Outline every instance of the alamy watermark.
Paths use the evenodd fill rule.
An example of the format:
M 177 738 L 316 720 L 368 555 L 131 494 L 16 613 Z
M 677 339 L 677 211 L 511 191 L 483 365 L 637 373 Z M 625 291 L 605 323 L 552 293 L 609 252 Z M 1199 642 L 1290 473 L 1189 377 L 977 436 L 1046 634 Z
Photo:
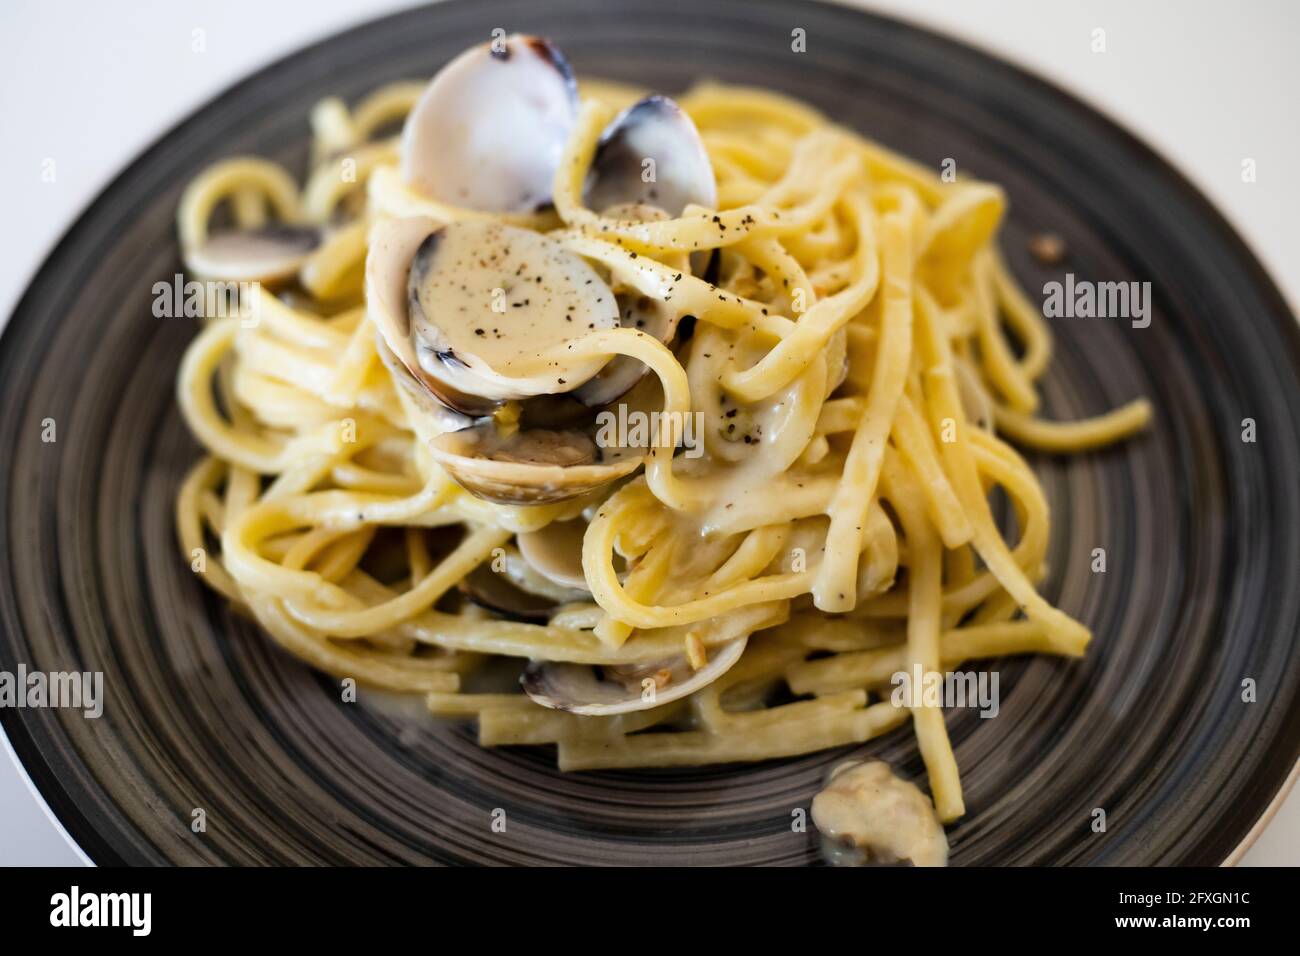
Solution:
M 1076 279 L 1073 273 L 1067 273 L 1064 282 L 1050 281 L 1043 285 L 1043 315 L 1048 318 L 1110 318 L 1129 319 L 1133 328 L 1147 328 L 1151 321 L 1151 282 L 1095 282 Z
M 82 891 L 74 884 L 67 893 L 55 893 L 50 899 L 51 909 L 49 920 L 51 927 L 61 928 L 92 927 L 96 928 L 111 927 L 130 928 L 134 936 L 148 936 L 151 931 L 151 893 L 131 892 L 118 893 Z
M 666 434 L 675 444 L 682 444 L 684 457 L 692 459 L 701 457 L 704 453 L 703 435 L 704 415 L 698 411 L 689 413 L 630 410 L 621 402 L 615 411 L 609 409 L 603 410 L 596 416 L 597 429 L 595 439 L 597 446 L 603 449 L 618 448 L 647 448 L 659 444 L 661 434 Z
M 20 663 L 16 672 L 0 671 L 0 707 L 15 708 L 61 708 L 80 709 L 87 718 L 99 718 L 103 712 L 103 672 L 56 672 L 28 671 L 25 665 Z
M 980 718 L 996 717 L 1000 708 L 999 675 L 997 671 L 965 672 L 924 671 L 920 664 L 915 664 L 911 671 L 898 671 L 893 674 L 890 681 L 894 688 L 889 699 L 895 707 L 917 707 L 978 708 Z
M 258 281 L 186 280 L 182 274 L 176 273 L 170 282 L 163 280 L 154 283 L 152 313 L 156 318 L 238 318 L 242 326 L 250 328 L 258 324 L 262 286 Z

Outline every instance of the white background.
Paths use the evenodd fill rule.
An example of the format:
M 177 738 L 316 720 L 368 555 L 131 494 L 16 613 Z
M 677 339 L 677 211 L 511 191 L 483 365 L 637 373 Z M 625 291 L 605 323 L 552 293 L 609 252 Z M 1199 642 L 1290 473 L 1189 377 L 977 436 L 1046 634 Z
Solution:
M 1300 156 L 1300 128 L 1293 96 L 1300 87 L 1300 5 L 1281 0 L 1058 2 L 1023 0 L 872 0 L 865 5 L 950 33 L 1050 78 L 1135 131 L 1177 165 L 1228 216 L 1272 274 L 1293 306 L 1300 301 L 1300 251 L 1294 226 L 1300 200 L 1294 163 Z M 255 0 L 111 0 L 5 0 L 0 15 L 5 54 L 0 60 L 0 118 L 5 146 L 0 151 L 0 324 L 6 319 L 31 276 L 62 233 L 102 187 L 154 138 L 233 82 L 275 58 L 359 22 L 412 4 L 382 0 L 317 0 L 294 4 Z M 82 859 L 48 818 L 19 769 L 0 755 L 0 864 L 70 864 Z M 1300 865 L 1300 790 L 1290 797 L 1244 862 Z M 1239 171 L 1245 157 L 1257 161 L 1258 182 L 1243 184 Z M 1106 52 L 1091 52 L 1093 30 L 1105 29 Z M 56 182 L 42 182 L 43 162 L 55 160 Z M 206 52 L 191 50 L 195 29 L 205 30 Z M 799 26 L 799 3 L 790 3 L 791 28 Z

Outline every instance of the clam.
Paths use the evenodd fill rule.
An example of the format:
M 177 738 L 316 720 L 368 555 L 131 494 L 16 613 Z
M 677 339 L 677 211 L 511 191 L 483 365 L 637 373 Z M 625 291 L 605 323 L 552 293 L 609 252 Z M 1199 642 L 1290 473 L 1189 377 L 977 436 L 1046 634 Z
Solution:
M 541 233 L 489 220 L 454 222 L 431 233 L 417 249 L 409 263 L 407 292 L 410 335 L 422 366 L 457 389 L 492 400 L 502 401 L 573 390 L 599 371 L 605 359 L 582 359 L 564 367 L 528 375 L 515 372 L 513 367 L 587 332 L 616 327 L 619 323 L 618 305 L 612 292 L 586 260 L 566 250 L 561 243 Z
M 431 390 L 412 374 L 408 366 L 393 353 L 382 336 L 377 336 L 376 351 L 398 389 L 413 402 L 423 421 L 416 423 L 430 425 L 432 430 L 419 428 L 421 434 L 436 435 L 469 427 L 474 424 L 475 419 L 469 415 L 452 409 L 435 397 Z
M 322 244 L 323 231 L 315 226 L 278 223 L 254 229 L 230 229 L 214 233 L 201 244 L 185 253 L 185 263 L 188 269 L 200 275 L 216 280 L 274 283 L 290 279 L 295 276 L 307 258 Z
M 561 51 L 546 38 L 517 34 L 466 50 L 437 73 L 407 118 L 402 134 L 401 175 L 415 191 L 447 204 L 487 212 L 527 214 L 550 203 L 552 183 L 577 114 L 577 90 L 573 72 Z M 691 203 L 713 208 L 717 202 L 715 177 L 701 138 L 689 116 L 670 98 L 654 94 L 632 105 L 611 122 L 600 138 L 586 187 L 586 204 L 595 210 L 622 204 L 650 204 L 676 217 Z
M 812 803 L 812 818 L 828 844 L 825 848 L 832 863 L 860 865 L 864 863 L 889 864 L 909 863 L 914 866 L 945 866 L 949 851 L 946 836 L 930 799 L 913 784 L 895 775 L 887 763 L 877 760 L 845 762 L 834 768 L 824 789 L 817 794 Z
M 403 178 L 416 190 L 444 203 L 489 212 L 530 212 L 549 203 L 553 177 L 576 116 L 577 92 L 573 73 L 562 53 L 549 41 L 537 36 L 514 35 L 466 50 L 437 73 L 409 115 L 402 133 L 401 164 Z
M 505 401 L 534 398 L 548 400 L 577 388 L 601 370 L 603 358 L 577 360 L 561 368 L 529 369 L 537 353 L 555 348 L 589 330 L 614 328 L 620 320 L 614 294 L 589 264 L 546 235 L 492 221 L 458 221 L 439 227 L 430 219 L 416 218 L 378 223 L 373 229 L 367 267 L 367 314 L 380 335 L 380 352 L 407 393 L 455 412 L 429 439 L 433 456 L 458 483 L 477 496 L 499 503 L 533 504 L 575 497 L 634 471 L 644 458 L 644 449 L 602 449 L 582 427 L 536 426 L 536 415 L 526 415 L 523 428 L 510 431 L 488 416 Z M 555 401 L 541 405 L 564 425 Z
M 717 204 L 716 181 L 705 147 L 692 120 L 672 99 L 661 95 L 651 95 L 626 108 L 605 130 L 597 147 L 586 189 L 586 201 L 589 208 L 598 209 L 628 203 L 655 206 L 675 218 L 691 203 L 713 209 Z
M 529 623 L 545 623 L 557 605 L 555 601 L 528 592 L 518 587 L 506 577 L 486 565 L 481 565 L 463 579 L 458 586 L 462 593 L 475 603 L 501 617 Z
M 406 372 L 438 402 L 465 415 L 478 417 L 492 413 L 503 401 L 572 390 L 600 371 L 601 359 L 581 361 L 561 370 L 547 369 L 544 374 L 511 375 L 512 366 L 590 330 L 616 327 L 619 319 L 615 297 L 591 266 L 543 234 L 490 221 L 460 221 L 440 227 L 431 219 L 419 217 L 381 222 L 373 228 L 367 264 L 367 312 L 388 350 Z
M 615 291 L 619 312 L 619 323 L 624 327 L 637 329 L 667 344 L 673 340 L 681 314 L 668 303 L 640 294 L 637 290 L 620 291 L 616 285 Z M 589 407 L 597 408 L 610 404 L 631 390 L 649 371 L 640 360 L 626 356 L 619 356 L 612 359 L 586 383 L 574 391 L 574 397 Z M 605 208 L 604 216 L 630 221 L 648 222 L 665 220 L 669 217 L 662 209 L 644 204 L 630 203 Z M 664 263 L 684 270 L 688 268 L 687 258 L 683 253 L 676 261 Z
M 524 505 L 552 503 L 583 495 L 635 471 L 644 460 L 644 448 L 601 448 L 585 430 L 525 429 L 505 436 L 494 422 L 486 422 L 470 428 L 437 436 L 429 445 L 434 458 L 455 481 L 476 496 L 495 503 Z
M 583 543 L 588 525 L 585 515 L 570 519 L 553 521 L 536 530 L 519 533 L 516 538 L 517 551 L 522 564 L 533 576 L 534 580 L 526 586 L 531 590 L 542 591 L 535 580 L 540 578 L 563 595 L 584 594 L 583 598 L 566 596 L 565 603 L 590 599 L 590 592 L 582 562 Z M 617 575 L 621 581 L 627 573 L 623 556 L 614 553 L 614 562 Z M 507 574 L 514 574 L 507 558 Z
M 420 360 L 407 307 L 408 275 L 411 261 L 417 249 L 437 227 L 433 220 L 424 217 L 381 222 L 371 229 L 366 265 L 365 292 L 367 316 L 377 330 L 379 353 L 394 374 L 394 378 L 407 393 L 422 397 L 417 402 L 427 409 L 429 399 L 460 414 L 462 419 L 457 428 L 470 424 L 467 416 L 480 416 L 491 413 L 499 403 L 458 391 L 428 370 Z
M 522 556 L 518 548 L 506 547 L 499 568 L 494 561 L 480 565 L 457 586 L 470 600 L 502 617 L 534 623 L 545 623 L 559 606 L 581 601 L 590 601 L 590 594 L 585 588 L 585 580 L 581 588 L 560 587 L 536 571 Z
M 496 221 L 473 218 L 440 224 L 431 218 L 417 217 L 381 222 L 372 230 L 367 267 L 367 314 L 379 333 L 379 354 L 415 408 L 438 419 L 418 428 L 442 469 L 471 493 L 497 503 L 536 504 L 574 498 L 637 470 L 649 449 L 600 447 L 593 438 L 592 411 L 616 401 L 637 386 L 649 371 L 642 362 L 625 356 L 576 359 L 539 368 L 536 358 L 592 331 L 630 326 L 669 344 L 676 333 L 680 315 L 670 306 L 603 277 L 588 262 L 545 234 Z M 402 176 L 413 189 L 439 201 L 488 212 L 532 212 L 549 201 L 552 180 L 576 117 L 576 85 L 562 53 L 544 38 L 516 35 L 468 50 L 436 74 L 405 123 L 402 144 Z M 650 221 L 678 214 L 689 204 L 716 205 L 714 176 L 697 131 L 682 109 L 665 97 L 649 97 L 620 114 L 600 139 L 587 188 L 587 200 L 619 218 Z M 496 414 L 506 401 L 523 403 L 510 414 Z M 676 265 L 690 269 L 684 253 Z
M 519 547 L 507 546 L 503 557 L 501 572 L 515 587 L 532 595 L 547 599 L 556 607 L 564 605 L 591 601 L 591 595 L 583 578 L 577 585 L 561 585 L 537 571 L 523 556 Z M 580 554 L 572 556 L 580 561 Z
M 517 536 L 517 544 L 522 559 L 539 574 L 556 585 L 569 588 L 586 589 L 587 585 L 581 557 L 587 523 L 579 519 L 564 521 L 554 521 L 535 531 L 523 532 Z
M 682 698 L 713 683 L 737 663 L 744 651 L 748 639 L 743 637 L 713 649 L 712 658 L 698 670 L 694 670 L 684 655 L 653 663 L 597 666 L 558 662 L 534 661 L 526 667 L 521 677 L 522 690 L 535 702 L 546 707 L 588 716 L 604 716 L 648 709 Z

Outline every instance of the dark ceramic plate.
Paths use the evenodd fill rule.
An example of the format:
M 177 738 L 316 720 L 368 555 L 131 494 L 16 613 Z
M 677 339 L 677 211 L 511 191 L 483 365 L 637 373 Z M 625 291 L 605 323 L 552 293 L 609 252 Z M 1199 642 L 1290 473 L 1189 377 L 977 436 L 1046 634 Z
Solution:
M 1074 99 L 990 57 L 911 27 L 838 7 L 777 2 L 516 0 L 495 4 L 453 2 L 384 19 L 313 46 L 239 84 L 158 141 L 105 191 L 56 248 L 21 301 L 0 342 L 0 508 L 0 668 L 104 671 L 106 713 L 93 721 L 64 710 L 0 710 L 4 729 L 41 793 L 78 844 L 98 863 L 369 863 L 424 862 L 685 864 L 816 863 L 815 837 L 790 826 L 844 750 L 746 767 L 560 775 L 547 749 L 480 750 L 471 728 L 404 717 L 383 706 L 340 704 L 334 683 L 288 658 L 199 584 L 176 553 L 171 499 L 198 451 L 173 403 L 173 380 L 193 323 L 151 317 L 151 285 L 180 271 L 173 217 L 182 185 L 205 165 L 229 153 L 261 153 L 303 169 L 309 106 L 328 93 L 354 98 L 389 79 L 424 76 L 496 27 L 551 35 L 580 71 L 676 92 L 701 76 L 767 86 L 806 99 L 836 119 L 938 168 L 944 158 L 1007 187 L 1012 205 L 1003 248 L 1029 290 L 1067 272 L 1100 281 L 1150 281 L 1155 309 L 1148 329 L 1113 320 L 1055 319 L 1056 358 L 1044 386 L 1048 414 L 1070 419 L 1146 394 L 1158 412 L 1148 435 L 1117 449 L 1074 459 L 1035 458 L 1056 518 L 1045 594 L 1096 631 L 1086 661 L 1018 658 L 1001 663 L 1002 713 L 987 721 L 966 710 L 948 715 L 970 811 L 950 832 L 954 864 L 1216 864 L 1230 857 L 1278 793 L 1300 754 L 1300 514 L 1300 332 L 1274 286 L 1221 217 L 1159 156 Z M 910 730 L 861 747 L 919 776 L 921 767 Z M 1046 228 L 1066 238 L 1069 260 L 1049 269 L 1025 253 L 1028 236 Z M 807 30 L 807 53 L 791 52 L 793 28 Z M 1089 569 L 1096 547 L 1107 549 L 1105 574 Z M 206 833 L 191 832 L 194 809 L 206 812 Z M 56 420 L 56 442 L 41 441 L 44 419 Z M 1244 418 L 1256 422 L 1257 442 L 1242 442 Z M 490 827 L 494 809 L 506 810 L 506 833 Z M 1258 685 L 1256 703 L 1241 699 L 1247 677 Z M 1106 832 L 1093 831 L 1095 808 L 1106 810 Z

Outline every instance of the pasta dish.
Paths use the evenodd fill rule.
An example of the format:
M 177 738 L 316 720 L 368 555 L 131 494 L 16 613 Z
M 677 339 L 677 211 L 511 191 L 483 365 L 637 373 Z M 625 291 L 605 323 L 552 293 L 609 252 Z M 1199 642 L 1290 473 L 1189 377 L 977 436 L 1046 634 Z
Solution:
M 578 83 L 561 53 L 545 39 L 511 35 L 465 52 L 428 82 L 387 85 L 351 107 L 331 97 L 313 109 L 311 171 L 302 186 L 280 165 L 255 157 L 226 158 L 197 176 L 181 199 L 178 228 L 187 269 L 236 305 L 205 322 L 179 369 L 178 402 L 207 455 L 187 475 L 175 506 L 184 560 L 288 652 L 343 681 L 424 696 L 431 714 L 476 719 L 481 745 L 555 744 L 563 771 L 757 761 L 862 743 L 911 722 L 940 822 L 963 815 L 962 790 L 941 707 L 922 699 L 901 708 L 889 700 L 892 675 L 1023 653 L 1082 656 L 1090 631 L 1039 594 L 1051 522 L 1042 487 L 1014 446 L 1073 453 L 1120 440 L 1144 427 L 1151 410 L 1141 399 L 1095 419 L 1065 424 L 1039 419 L 1037 385 L 1052 355 L 1049 329 L 1002 262 L 996 236 L 1007 202 L 997 185 L 936 173 L 774 92 L 703 83 L 675 100 L 609 83 Z

